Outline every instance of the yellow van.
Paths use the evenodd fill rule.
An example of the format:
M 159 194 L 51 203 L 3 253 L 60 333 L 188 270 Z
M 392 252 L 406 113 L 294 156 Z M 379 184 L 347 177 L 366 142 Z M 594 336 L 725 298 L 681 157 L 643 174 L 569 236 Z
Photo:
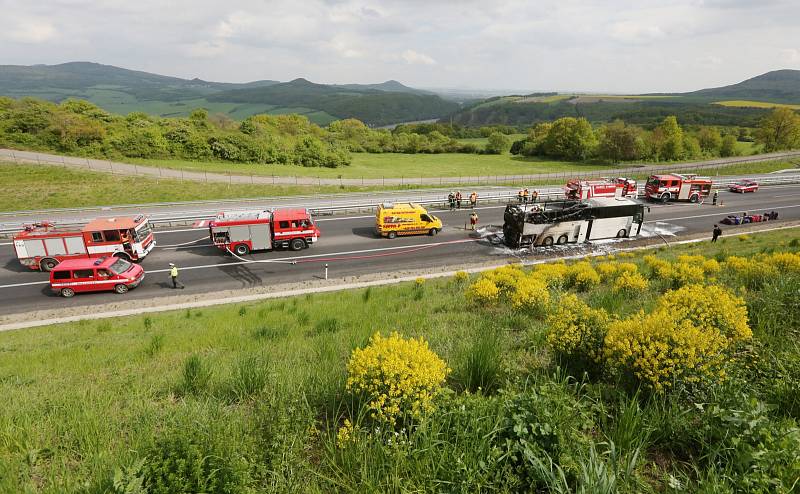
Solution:
M 434 237 L 442 228 L 442 223 L 439 218 L 428 213 L 426 209 L 418 204 L 412 203 L 399 203 L 389 204 L 385 203 L 378 206 L 376 217 L 376 233 L 380 236 L 392 239 L 399 235 L 428 234 Z

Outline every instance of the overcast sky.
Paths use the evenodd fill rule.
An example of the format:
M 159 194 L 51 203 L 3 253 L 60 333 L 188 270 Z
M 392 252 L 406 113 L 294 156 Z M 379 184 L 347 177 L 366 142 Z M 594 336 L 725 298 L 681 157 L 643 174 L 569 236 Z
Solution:
M 70 61 L 91 61 L 180 77 L 235 82 L 263 79 L 290 80 L 299 77 L 322 83 L 374 83 L 394 78 L 411 86 L 543 90 L 570 90 L 627 92 L 682 91 L 729 84 L 778 68 L 800 68 L 800 0 L 734 0 L 616 1 L 412 0 L 390 1 L 313 0 L 0 0 L 3 19 L 0 31 L 0 64 L 52 64 Z

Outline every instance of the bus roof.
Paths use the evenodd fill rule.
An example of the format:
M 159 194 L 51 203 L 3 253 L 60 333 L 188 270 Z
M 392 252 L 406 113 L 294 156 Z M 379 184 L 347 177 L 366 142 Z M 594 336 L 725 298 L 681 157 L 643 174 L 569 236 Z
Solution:
M 588 204 L 593 207 L 621 206 L 626 205 L 635 205 L 639 203 L 631 199 L 622 197 L 619 198 L 615 197 L 595 197 L 588 200 Z

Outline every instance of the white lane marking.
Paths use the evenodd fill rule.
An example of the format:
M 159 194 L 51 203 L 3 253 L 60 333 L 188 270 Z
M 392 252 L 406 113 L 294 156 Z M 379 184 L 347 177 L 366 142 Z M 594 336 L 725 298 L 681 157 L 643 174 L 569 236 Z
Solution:
M 286 257 L 274 259 L 268 259 L 260 262 L 272 262 L 279 263 L 287 261 L 293 261 L 323 257 L 343 256 L 348 255 L 386 251 L 424 247 L 432 247 L 450 244 L 474 242 L 474 239 L 464 239 L 462 240 L 437 242 L 388 247 L 350 251 L 318 254 L 303 256 Z M 248 261 L 244 262 L 232 262 L 213 264 L 180 267 L 181 270 L 188 270 L 214 268 L 239 265 L 252 263 L 254 261 Z M 0 285 L 0 288 L 6 288 L 44 284 L 49 284 L 49 280 L 45 281 L 12 284 L 8 285 Z M 146 273 L 165 273 L 170 271 L 170 267 L 165 269 L 151 270 L 147 270 Z

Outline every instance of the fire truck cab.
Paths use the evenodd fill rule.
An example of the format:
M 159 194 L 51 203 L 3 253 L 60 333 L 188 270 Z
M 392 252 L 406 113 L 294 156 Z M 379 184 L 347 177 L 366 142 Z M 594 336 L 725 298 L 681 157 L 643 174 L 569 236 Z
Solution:
M 645 187 L 645 197 L 650 200 L 657 200 L 663 203 L 673 200 L 689 201 L 695 203 L 700 202 L 701 199 L 710 195 L 713 183 L 710 177 L 699 177 L 695 175 L 686 175 L 671 174 L 667 175 L 654 175 L 649 177 Z
M 68 259 L 90 258 L 106 256 L 112 256 L 122 258 L 128 261 L 138 261 L 150 253 L 156 244 L 149 222 L 145 216 L 139 215 L 135 217 L 119 217 L 95 219 L 83 226 L 58 226 L 46 222 L 26 226 L 23 231 L 14 236 L 13 241 L 16 254 L 21 263 L 29 268 L 50 271 L 61 262 Z
M 277 209 L 273 210 L 221 212 L 208 223 L 210 237 L 213 244 L 222 250 L 230 251 L 239 256 L 245 255 L 252 251 L 267 250 L 278 248 L 288 248 L 295 251 L 305 248 L 318 241 L 320 232 L 307 209 Z
M 600 180 L 588 180 L 574 179 L 569 181 L 565 187 L 565 195 L 568 200 L 586 200 L 598 197 L 636 197 L 637 193 L 637 185 L 635 180 L 619 177 L 615 179 L 604 178 Z

